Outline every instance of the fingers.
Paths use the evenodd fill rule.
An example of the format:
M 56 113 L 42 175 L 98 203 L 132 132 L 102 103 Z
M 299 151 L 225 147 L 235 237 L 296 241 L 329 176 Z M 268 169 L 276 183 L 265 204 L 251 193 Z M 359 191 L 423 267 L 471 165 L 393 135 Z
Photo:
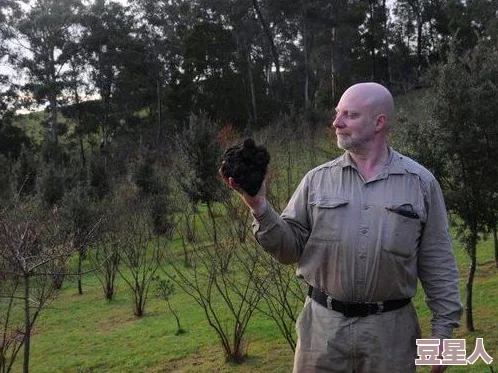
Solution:
M 228 180 L 228 184 L 230 187 L 231 188 L 237 192 L 242 195 L 245 195 L 246 193 L 235 181 L 232 177 L 229 177 Z
M 222 179 L 225 183 L 226 184 L 229 186 L 228 178 L 225 177 L 220 167 L 218 170 L 218 173 Z
M 226 185 L 240 194 L 244 196 L 245 192 L 235 181 L 232 177 L 225 177 L 222 172 L 220 167 L 220 169 L 218 169 L 218 172 L 220 176 Z

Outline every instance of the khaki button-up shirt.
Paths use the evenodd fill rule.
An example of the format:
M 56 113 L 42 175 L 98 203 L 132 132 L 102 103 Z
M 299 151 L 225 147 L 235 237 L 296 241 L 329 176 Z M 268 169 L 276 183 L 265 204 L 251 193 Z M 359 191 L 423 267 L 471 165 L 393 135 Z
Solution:
M 446 209 L 439 184 L 430 172 L 412 160 L 390 149 L 388 161 L 379 174 L 371 180 L 365 182 L 348 153 L 330 162 L 311 170 L 303 179 L 283 212 L 279 216 L 270 205 L 262 215 L 255 217 L 253 228 L 257 241 L 271 254 L 284 263 L 297 262 L 297 274 L 309 284 L 342 301 L 381 301 L 415 296 L 418 277 L 425 290 L 427 303 L 433 314 L 433 333 L 442 338 L 450 338 L 453 328 L 459 326 L 462 310 L 458 288 L 458 274 L 449 236 Z

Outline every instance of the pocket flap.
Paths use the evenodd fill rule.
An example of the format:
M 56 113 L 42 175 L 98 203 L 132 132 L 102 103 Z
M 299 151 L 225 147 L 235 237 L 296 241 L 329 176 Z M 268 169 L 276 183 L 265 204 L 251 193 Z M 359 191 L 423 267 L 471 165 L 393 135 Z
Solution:
M 317 200 L 313 202 L 311 202 L 311 205 L 315 205 L 319 208 L 327 208 L 331 209 L 346 205 L 350 202 L 347 200 L 342 198 L 332 197 L 334 198 L 329 198 Z

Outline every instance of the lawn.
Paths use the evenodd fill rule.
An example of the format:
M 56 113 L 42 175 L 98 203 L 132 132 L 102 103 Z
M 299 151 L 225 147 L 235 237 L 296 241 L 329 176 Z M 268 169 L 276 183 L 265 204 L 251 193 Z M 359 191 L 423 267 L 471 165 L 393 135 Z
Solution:
M 138 318 L 133 315 L 130 293 L 123 281 L 119 279 L 116 299 L 111 302 L 105 300 L 99 283 L 93 274 L 89 273 L 83 277 L 83 295 L 78 295 L 75 279 L 68 278 L 60 295 L 41 315 L 35 326 L 31 349 L 31 371 L 35 373 L 118 373 L 137 372 L 151 373 L 168 372 L 209 372 L 244 373 L 254 372 L 283 373 L 292 371 L 292 352 L 273 321 L 256 311 L 249 325 L 246 337 L 248 358 L 240 365 L 226 363 L 216 332 L 208 324 L 202 309 L 186 294 L 179 292 L 171 298 L 171 305 L 179 313 L 182 327 L 188 332 L 175 336 L 176 322 L 164 301 L 151 296 L 144 317 Z M 494 263 L 494 248 L 491 240 L 480 242 L 478 249 L 478 267 L 474 288 L 474 319 L 476 331 L 471 333 L 467 332 L 464 325 L 456 331 L 454 338 L 465 338 L 467 342 L 467 356 L 473 351 L 476 338 L 482 337 L 487 351 L 495 360 L 492 366 L 498 373 L 498 270 Z M 285 154 L 270 152 L 279 156 L 273 160 L 292 168 L 291 179 L 278 174 L 281 183 L 279 195 L 284 195 L 294 188 L 312 162 L 321 162 L 325 159 L 315 159 L 304 162 L 300 161 L 300 149 L 296 148 Z M 424 303 L 423 293 L 420 289 L 414 301 L 421 321 L 424 338 L 429 337 L 430 314 Z M 465 286 L 469 262 L 465 251 L 455 242 L 455 251 L 460 271 L 462 300 L 465 300 Z M 450 367 L 449 372 L 477 372 L 488 373 L 493 371 L 484 362 L 478 361 L 474 366 Z M 22 355 L 20 355 L 14 372 L 21 372 Z M 428 368 L 420 367 L 419 372 L 428 372 Z
M 171 304 L 180 314 L 181 322 L 187 333 L 177 336 L 175 320 L 163 301 L 152 297 L 148 305 L 146 317 L 140 318 L 134 317 L 128 291 L 123 282 L 119 283 L 117 299 L 111 302 L 104 300 L 100 285 L 94 276 L 90 274 L 84 277 L 83 295 L 78 295 L 76 284 L 72 281 L 67 281 L 61 294 L 41 316 L 36 325 L 32 343 L 31 371 L 37 373 L 80 372 L 145 372 L 149 373 L 168 372 L 290 372 L 292 367 L 292 352 L 272 321 L 257 312 L 249 325 L 247 336 L 248 360 L 241 365 L 226 363 L 216 333 L 206 322 L 202 309 L 186 294 L 178 293 L 172 299 Z M 466 338 L 468 356 L 475 346 L 475 337 L 482 337 L 487 351 L 494 358 L 498 358 L 498 273 L 493 260 L 494 255 L 492 242 L 486 241 L 478 245 L 479 263 L 475 284 L 474 303 L 476 332 L 467 333 L 464 326 L 455 332 L 455 338 Z M 429 313 L 423 300 L 423 294 L 420 290 L 414 301 L 421 320 L 424 337 L 429 337 Z M 468 260 L 464 251 L 455 243 L 455 250 L 461 274 L 462 297 L 467 274 Z M 491 372 L 490 367 L 480 360 L 475 365 L 462 367 L 450 367 L 453 372 Z M 428 372 L 426 368 L 420 367 L 420 372 Z M 494 363 L 494 370 L 498 369 L 498 365 Z M 20 363 L 15 371 L 20 371 Z

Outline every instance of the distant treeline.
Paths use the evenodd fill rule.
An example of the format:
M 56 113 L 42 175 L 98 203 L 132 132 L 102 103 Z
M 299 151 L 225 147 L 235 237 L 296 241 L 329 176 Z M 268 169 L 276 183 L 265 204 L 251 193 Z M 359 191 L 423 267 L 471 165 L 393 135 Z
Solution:
M 113 1 L 37 0 L 30 7 L 18 0 L 2 0 L 0 12 L 0 59 L 18 75 L 2 76 L 2 123 L 6 111 L 44 104 L 49 115 L 44 121 L 47 141 L 54 144 L 66 129 L 60 114 L 76 123 L 78 135 L 98 133 L 104 145 L 119 132 L 141 131 L 145 127 L 153 130 L 159 138 L 185 124 L 190 113 L 203 113 L 214 122 L 231 123 L 238 129 L 250 132 L 266 125 L 283 113 L 306 112 L 308 121 L 316 121 L 316 113 L 333 106 L 344 89 L 353 82 L 371 80 L 385 84 L 396 93 L 424 85 L 424 71 L 444 59 L 452 42 L 462 51 L 472 48 L 479 38 L 495 38 L 498 33 L 497 0 L 333 0 L 168 0 L 129 0 L 126 6 Z M 88 97 L 99 98 L 88 103 Z

